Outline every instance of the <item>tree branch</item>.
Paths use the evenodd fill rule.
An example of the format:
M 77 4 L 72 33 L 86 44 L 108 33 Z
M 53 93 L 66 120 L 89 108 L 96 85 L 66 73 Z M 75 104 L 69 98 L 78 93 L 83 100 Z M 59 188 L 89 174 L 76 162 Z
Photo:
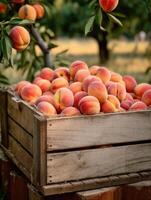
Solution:
M 52 63 L 51 58 L 50 51 L 44 40 L 42 38 L 38 31 L 35 29 L 33 25 L 31 25 L 31 32 L 33 36 L 36 40 L 38 44 L 44 55 L 45 59 L 45 66 L 43 67 L 52 67 Z

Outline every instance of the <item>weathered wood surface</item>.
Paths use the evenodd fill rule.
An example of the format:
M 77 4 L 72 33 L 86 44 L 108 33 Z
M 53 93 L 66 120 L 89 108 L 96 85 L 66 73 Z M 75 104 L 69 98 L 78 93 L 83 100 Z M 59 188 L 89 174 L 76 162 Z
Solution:
M 8 118 L 8 128 L 9 132 L 14 139 L 18 141 L 17 142 L 21 144 L 29 153 L 30 151 L 30 154 L 33 154 L 33 137 L 20 126 L 13 120 L 10 118 Z
M 121 113 L 91 116 L 87 116 L 67 118 L 63 118 L 49 119 L 47 125 L 47 151 L 50 151 L 60 149 L 64 149 L 84 147 L 117 143 L 134 142 L 138 141 L 151 140 L 151 111 L 141 111 L 139 112 L 135 112 Z
M 83 179 L 88 178 L 92 178 L 104 176 L 108 176 L 112 175 L 129 173 L 141 171 L 150 170 L 151 168 L 151 143 L 147 144 L 132 145 L 116 147 L 94 149 L 88 150 L 59 153 L 49 154 L 47 156 L 47 183 L 54 183 L 67 181 Z

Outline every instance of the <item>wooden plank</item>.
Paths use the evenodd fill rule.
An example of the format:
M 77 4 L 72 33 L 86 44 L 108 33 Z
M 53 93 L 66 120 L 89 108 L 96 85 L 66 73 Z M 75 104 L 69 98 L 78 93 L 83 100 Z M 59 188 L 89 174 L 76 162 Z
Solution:
M 99 177 L 104 176 L 108 176 L 135 172 L 149 170 L 151 169 L 151 143 L 147 144 L 132 145 L 116 147 L 93 149 L 89 150 L 75 151 L 59 153 L 47 154 L 47 183 L 54 183 L 67 181 L 83 179 Z
M 7 147 L 8 147 L 8 128 L 7 113 L 7 95 L 6 90 L 1 88 L 0 91 L 0 118 L 1 122 L 0 120 L 1 129 L 2 141 L 1 141 L 4 146 Z
M 23 165 L 28 172 L 31 173 L 33 161 L 33 159 L 29 153 L 24 149 L 23 148 L 21 145 L 10 136 L 9 137 L 9 149 L 10 151 L 14 156 L 19 163 L 21 163 L 21 165 Z
M 33 154 L 33 137 L 21 127 L 13 120 L 10 118 L 8 118 L 8 122 L 9 132 L 13 138 L 15 138 L 17 141 L 18 142 L 29 152 L 31 153 L 29 154 Z
M 133 176 L 132 173 L 130 177 L 129 175 L 129 179 L 126 175 L 118 175 L 119 178 L 116 183 L 115 181 L 113 182 L 111 181 L 112 177 L 108 178 L 109 177 L 103 178 L 91 179 L 91 184 L 89 184 L 88 185 L 87 180 L 70 182 L 68 183 L 50 184 L 51 185 L 44 186 L 41 188 L 38 189 L 43 193 L 43 195 L 47 196 L 51 195 L 68 193 L 81 191 L 93 189 L 98 189 L 106 187 L 110 187 L 123 185 L 133 183 L 140 181 L 140 178 L 137 179 L 139 180 L 134 179 L 133 181 Z M 147 171 L 145 172 L 141 172 L 141 179 L 142 181 L 147 180 L 151 180 L 151 171 Z M 93 184 L 93 179 L 94 181 L 95 184 Z M 148 177 L 147 175 L 148 173 Z
M 34 122 L 34 126 L 33 145 L 33 149 L 34 153 L 33 158 L 34 163 L 33 164 L 33 181 L 35 185 L 46 185 L 47 181 L 47 161 L 46 144 L 47 143 L 46 140 L 47 140 L 46 135 L 46 131 L 47 123 L 46 119 L 41 117 L 35 116 Z
M 28 196 L 29 196 L 28 200 L 44 200 L 45 199 L 44 196 L 43 196 L 40 194 L 39 193 L 31 184 L 28 184 Z
M 48 120 L 47 133 L 47 150 L 50 151 L 61 149 L 77 148 L 84 147 L 109 144 L 119 143 L 132 142 L 147 140 L 151 140 L 151 111 L 141 111 L 139 112 L 116 113 L 112 114 L 101 114 L 94 116 L 90 116 L 72 117 L 68 118 L 63 117 L 51 119 Z

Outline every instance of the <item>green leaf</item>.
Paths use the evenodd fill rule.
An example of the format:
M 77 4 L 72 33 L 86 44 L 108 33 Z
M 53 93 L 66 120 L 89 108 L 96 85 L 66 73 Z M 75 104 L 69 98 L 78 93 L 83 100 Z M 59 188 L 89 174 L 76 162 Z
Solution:
M 48 44 L 48 47 L 50 50 L 59 46 L 55 44 L 51 42 L 51 43 Z
M 120 20 L 113 15 L 108 13 L 106 14 L 108 15 L 110 20 L 117 24 L 121 26 L 123 26 L 123 25 Z
M 5 34 L 2 39 L 2 44 L 3 54 L 4 58 L 8 60 L 9 62 L 12 52 L 12 45 L 9 37 Z
M 112 12 L 112 16 L 113 15 L 117 17 L 125 18 L 127 16 L 121 13 L 116 12 Z
M 2 61 L 3 55 L 2 43 L 0 39 L 0 63 Z
M 91 31 L 95 18 L 95 16 L 92 16 L 92 18 L 91 16 L 87 22 L 86 26 L 85 27 L 85 35 L 86 35 Z
M 24 19 L 24 20 L 17 18 L 12 18 L 9 23 L 12 25 L 27 25 L 35 23 L 33 22 L 35 21 Z
M 1 74 L 0 75 L 0 83 L 7 85 L 10 84 L 8 78 L 5 76 Z

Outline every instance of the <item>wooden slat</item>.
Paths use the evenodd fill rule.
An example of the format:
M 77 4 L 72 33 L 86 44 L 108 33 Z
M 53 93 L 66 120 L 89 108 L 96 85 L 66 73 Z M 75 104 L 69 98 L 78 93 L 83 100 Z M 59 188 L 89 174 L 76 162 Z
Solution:
M 147 144 L 142 144 L 125 146 L 96 149 L 77 151 L 49 154 L 47 156 L 47 166 L 48 170 L 47 181 L 49 183 L 54 183 L 68 181 L 81 179 L 98 177 L 129 173 L 141 171 L 150 170 L 151 168 L 151 143 Z
M 69 183 L 65 183 L 53 184 L 45 186 L 44 185 L 41 189 L 39 188 L 40 191 L 46 196 L 58 194 L 62 194 L 72 192 L 84 191 L 91 189 L 98 189 L 106 187 L 117 186 L 133 183 L 140 181 L 140 176 L 137 180 L 132 178 L 133 176 L 131 173 L 131 177 L 130 175 L 128 179 L 126 175 L 118 175 L 119 178 L 117 182 L 112 182 L 112 177 L 108 178 L 109 177 L 103 178 L 91 179 L 91 184 L 87 184 L 87 180 L 71 182 Z M 151 171 L 142 172 L 137 174 L 141 174 L 141 181 L 146 180 L 151 180 Z M 144 174 L 146 175 L 143 175 Z M 93 184 L 94 183 L 96 184 Z
M 50 151 L 60 149 L 64 149 L 84 147 L 109 144 L 120 143 L 140 141 L 147 140 L 151 140 L 151 111 L 142 111 L 138 112 L 131 112 L 123 113 L 109 114 L 105 114 L 93 116 L 87 116 L 67 118 L 63 118 L 49 119 L 47 125 L 48 123 L 47 130 L 47 150 Z
M 33 159 L 28 152 L 24 149 L 23 149 L 21 145 L 10 136 L 9 137 L 9 149 L 10 151 L 14 156 L 17 161 L 23 165 L 28 172 L 31 173 L 33 161 Z
M 32 154 L 33 154 L 33 140 L 32 136 L 21 127 L 14 121 L 10 118 L 8 118 L 8 122 L 9 132 L 13 138 L 15 138 L 17 141 L 18 142 L 28 151 Z

